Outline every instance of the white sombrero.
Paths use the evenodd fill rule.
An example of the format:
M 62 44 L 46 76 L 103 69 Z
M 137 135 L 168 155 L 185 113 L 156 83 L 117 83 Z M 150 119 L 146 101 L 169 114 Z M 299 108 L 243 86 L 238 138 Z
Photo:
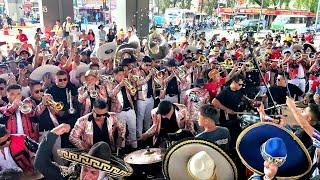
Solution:
M 97 59 L 103 60 L 110 59 L 115 55 L 116 49 L 116 43 L 112 42 L 108 43 L 106 43 L 101 46 L 98 48 L 96 56 L 99 58 Z
M 163 172 L 167 179 L 176 180 L 208 179 L 237 180 L 238 178 L 237 169 L 234 163 L 228 155 L 216 145 L 214 143 L 199 139 L 192 138 L 184 140 L 178 142 L 169 148 L 164 158 L 163 165 Z
M 37 68 L 31 73 L 29 78 L 32 80 L 38 81 L 42 81 L 43 76 L 47 73 L 51 73 L 51 75 L 56 73 L 60 70 L 61 70 L 58 66 L 47 64 L 45 65 L 43 65 Z

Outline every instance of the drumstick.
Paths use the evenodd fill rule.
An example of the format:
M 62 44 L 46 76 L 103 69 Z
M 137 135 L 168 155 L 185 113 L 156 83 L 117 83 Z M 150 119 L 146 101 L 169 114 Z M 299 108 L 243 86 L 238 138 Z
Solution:
M 118 158 L 119 154 L 119 147 L 117 147 L 116 151 L 116 155 Z

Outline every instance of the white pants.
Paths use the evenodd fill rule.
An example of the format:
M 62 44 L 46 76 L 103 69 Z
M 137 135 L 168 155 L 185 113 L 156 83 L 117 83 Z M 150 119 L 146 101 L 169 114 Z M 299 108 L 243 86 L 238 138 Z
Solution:
M 119 117 L 121 121 L 125 122 L 128 128 L 129 134 L 128 138 L 127 139 L 127 144 L 129 144 L 133 147 L 131 148 L 137 148 L 137 144 L 136 129 L 136 114 L 134 110 L 132 109 L 131 109 L 127 111 L 122 111 L 119 113 Z
M 288 80 L 288 83 L 293 84 L 300 88 L 304 93 L 305 91 L 306 85 L 306 81 L 303 77 L 303 79 L 298 78 L 294 78 L 296 79 Z
M 153 109 L 154 105 L 154 100 L 151 96 L 151 98 L 147 98 L 145 101 L 141 100 L 137 100 L 137 136 L 140 137 L 143 131 L 144 131 L 148 130 L 151 126 L 151 110 Z
M 170 95 L 165 95 L 164 99 L 160 100 L 162 101 L 167 100 L 165 101 L 170 101 L 172 103 L 178 103 L 178 95 L 176 95 L 172 97 L 168 96 Z
M 64 165 L 64 160 L 61 158 L 60 157 L 57 153 L 57 149 L 60 149 L 61 147 L 61 138 L 59 135 L 58 138 L 57 138 L 55 143 L 54 144 L 52 151 L 53 159 L 53 161 L 59 164 L 60 165 Z M 48 131 L 44 131 L 46 132 L 40 133 L 39 142 L 40 142 L 45 138 L 48 133 Z

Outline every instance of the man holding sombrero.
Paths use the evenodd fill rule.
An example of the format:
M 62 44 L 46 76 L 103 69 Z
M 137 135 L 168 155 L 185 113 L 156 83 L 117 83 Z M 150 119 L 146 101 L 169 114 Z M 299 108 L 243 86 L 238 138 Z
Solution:
M 237 180 L 238 178 L 237 169 L 231 158 L 216 145 L 211 142 L 199 139 L 189 138 L 190 139 L 183 140 L 176 143 L 170 147 L 164 157 L 162 168 L 166 179 L 177 180 Z
M 301 141 L 290 131 L 272 123 L 256 123 L 243 131 L 239 136 L 237 140 L 236 147 L 237 152 L 243 164 L 251 171 L 255 173 L 250 179 L 264 179 L 268 180 L 277 179 L 299 179 L 305 177 L 311 168 L 311 158 Z
M 70 125 L 66 124 L 61 124 L 50 131 L 47 136 L 41 143 L 37 152 L 35 160 L 35 167 L 43 174 L 46 179 L 67 179 L 71 177 L 75 178 L 79 177 L 83 180 L 102 180 L 107 179 L 108 176 L 118 178 L 131 175 L 133 170 L 130 166 L 121 160 L 111 155 L 111 151 L 109 145 L 104 142 L 99 142 L 93 145 L 88 153 L 82 153 L 78 150 L 66 149 L 62 149 L 58 150 L 58 154 L 65 159 L 82 165 L 81 170 L 81 174 L 78 166 L 71 165 L 70 167 L 66 167 L 60 166 L 52 162 L 50 158 L 53 146 L 57 137 L 61 135 L 70 131 Z

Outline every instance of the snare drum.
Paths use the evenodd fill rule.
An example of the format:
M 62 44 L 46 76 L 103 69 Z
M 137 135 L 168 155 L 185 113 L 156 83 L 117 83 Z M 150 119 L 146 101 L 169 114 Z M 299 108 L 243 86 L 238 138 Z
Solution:
M 244 129 L 258 122 L 260 122 L 260 117 L 255 115 L 242 115 L 240 118 L 240 125 L 242 129 Z

